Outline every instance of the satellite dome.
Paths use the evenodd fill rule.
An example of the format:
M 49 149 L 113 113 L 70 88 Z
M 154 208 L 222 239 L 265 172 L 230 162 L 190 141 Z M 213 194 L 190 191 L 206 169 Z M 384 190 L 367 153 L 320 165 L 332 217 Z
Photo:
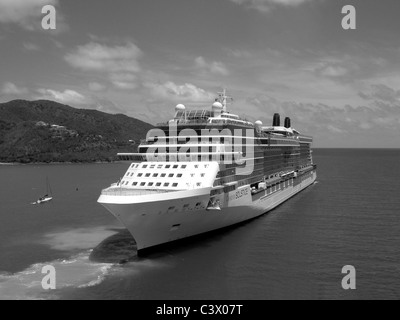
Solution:
M 262 126 L 263 125 L 262 121 L 259 120 L 255 122 L 255 125 L 258 126 Z
M 219 110 L 217 109 L 221 110 L 223 109 L 223 105 L 219 102 L 214 102 L 212 106 L 212 108 L 215 110 Z
M 184 111 L 186 109 L 184 105 L 182 104 L 178 104 L 175 108 L 176 111 Z

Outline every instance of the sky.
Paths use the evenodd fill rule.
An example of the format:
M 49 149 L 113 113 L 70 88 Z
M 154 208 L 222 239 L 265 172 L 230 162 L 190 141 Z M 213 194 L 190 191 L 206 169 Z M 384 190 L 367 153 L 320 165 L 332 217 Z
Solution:
M 210 108 L 218 91 L 225 87 L 234 99 L 228 110 L 253 121 L 260 120 L 266 125 L 271 125 L 274 112 L 291 117 L 293 128 L 314 137 L 314 147 L 377 148 L 400 148 L 400 18 L 400 0 L 133 0 L 103 1 L 29 0 L 0 0 L 0 103 L 16 99 L 49 99 L 78 108 L 92 109 L 112 113 L 122 113 L 153 124 L 171 119 L 176 105 L 183 103 L 189 109 Z M 56 7 L 56 30 L 43 30 L 42 25 L 42 8 L 45 4 Z M 352 4 L 356 10 L 356 30 L 342 29 L 342 7 Z

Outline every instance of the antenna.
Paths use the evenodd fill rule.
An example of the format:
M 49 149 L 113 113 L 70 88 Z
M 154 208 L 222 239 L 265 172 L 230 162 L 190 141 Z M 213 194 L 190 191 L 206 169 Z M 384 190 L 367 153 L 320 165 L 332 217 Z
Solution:
M 223 112 L 226 112 L 227 110 L 228 100 L 233 101 L 233 98 L 226 95 L 226 87 L 225 89 L 224 87 L 222 92 L 218 92 L 219 97 L 219 101 L 223 106 Z

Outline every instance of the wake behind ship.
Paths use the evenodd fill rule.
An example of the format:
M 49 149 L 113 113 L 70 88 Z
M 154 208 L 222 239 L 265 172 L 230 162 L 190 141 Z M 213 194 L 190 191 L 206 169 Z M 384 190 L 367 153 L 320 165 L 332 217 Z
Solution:
M 125 225 L 137 242 L 138 253 L 148 248 L 236 224 L 259 216 L 271 210 L 315 182 L 316 178 L 316 167 L 313 163 L 311 147 L 312 137 L 303 135 L 292 127 L 290 118 L 286 118 L 282 127 L 279 114 L 274 114 L 273 126 L 263 126 L 261 121 L 251 122 L 227 111 L 228 98 L 224 90 L 219 96 L 210 109 L 196 110 L 187 110 L 184 105 L 177 105 L 174 119 L 161 124 L 149 132 L 138 148 L 138 153 L 119 154 L 119 158 L 131 163 L 124 177 L 118 182 L 103 190 L 98 201 L 101 204 Z

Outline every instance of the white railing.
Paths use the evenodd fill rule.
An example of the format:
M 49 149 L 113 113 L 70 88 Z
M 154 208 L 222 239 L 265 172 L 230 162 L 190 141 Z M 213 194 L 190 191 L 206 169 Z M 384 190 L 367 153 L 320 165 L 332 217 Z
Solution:
M 108 188 L 110 189 L 106 189 L 102 190 L 102 195 L 115 196 L 136 196 L 154 194 L 158 194 L 172 192 L 178 190 L 161 190 L 153 189 L 155 190 L 142 189 L 144 190 L 136 189 L 116 188 Z

